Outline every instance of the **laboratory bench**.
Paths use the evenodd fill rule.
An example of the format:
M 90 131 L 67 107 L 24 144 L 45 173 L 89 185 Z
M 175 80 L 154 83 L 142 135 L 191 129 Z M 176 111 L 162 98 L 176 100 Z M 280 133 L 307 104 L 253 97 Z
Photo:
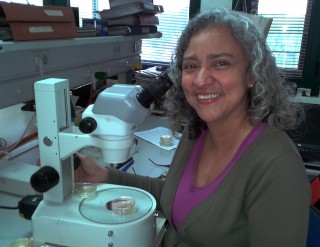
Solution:
M 126 172 L 153 177 L 158 177 L 170 168 L 155 166 L 149 159 L 149 158 L 157 164 L 170 164 L 176 149 L 169 150 L 165 150 L 141 138 L 137 138 L 138 140 L 135 152 L 133 156 L 134 160 L 133 167 Z M 13 210 L 11 209 L 0 209 L 0 247 L 9 247 L 11 242 L 17 239 L 25 237 L 30 239 L 32 236 L 32 232 L 31 221 L 20 217 L 18 209 Z M 161 116 L 151 115 L 143 125 L 137 131 L 144 131 L 153 129 L 157 127 L 162 127 L 169 128 L 169 124 L 166 118 Z M 23 196 L 0 192 L 0 206 L 16 207 Z M 157 220 L 157 233 L 162 234 L 164 230 L 164 225 L 165 219 L 160 215 Z M 319 171 L 311 168 L 310 163 L 307 170 L 308 176 L 313 177 L 319 175 Z M 96 149 L 89 149 L 84 150 L 92 158 L 96 157 L 98 163 L 100 158 L 100 157 L 95 156 Z M 21 158 L 17 158 L 21 163 Z M 36 152 L 37 156 L 38 152 Z

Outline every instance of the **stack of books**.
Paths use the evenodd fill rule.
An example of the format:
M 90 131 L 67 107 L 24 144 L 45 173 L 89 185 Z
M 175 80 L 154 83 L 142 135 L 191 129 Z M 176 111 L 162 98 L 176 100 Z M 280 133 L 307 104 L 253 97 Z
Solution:
M 121 35 L 138 35 L 143 34 L 158 33 L 157 27 L 159 20 L 156 14 L 164 12 L 163 6 L 154 4 L 152 0 L 109 0 L 110 5 L 110 9 L 103 10 L 99 12 L 101 20 L 107 21 L 108 27 L 108 36 Z

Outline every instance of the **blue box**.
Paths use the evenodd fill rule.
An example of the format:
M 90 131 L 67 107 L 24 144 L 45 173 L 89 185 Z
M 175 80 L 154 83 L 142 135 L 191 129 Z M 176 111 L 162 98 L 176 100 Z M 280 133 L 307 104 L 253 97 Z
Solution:
M 85 18 L 83 19 L 82 20 L 82 26 L 84 27 L 91 28 L 95 28 L 96 30 L 96 36 L 108 36 L 108 22 L 106 20 L 96 19 L 91 19 Z

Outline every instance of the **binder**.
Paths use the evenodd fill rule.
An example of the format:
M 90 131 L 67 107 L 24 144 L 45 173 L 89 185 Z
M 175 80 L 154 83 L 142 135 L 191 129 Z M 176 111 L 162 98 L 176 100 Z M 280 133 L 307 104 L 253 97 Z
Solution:
M 164 11 L 163 6 L 161 5 L 156 5 L 152 3 L 136 2 L 130 2 L 125 4 L 121 5 L 105 10 L 103 10 L 99 12 L 101 20 L 102 19 L 109 19 L 121 17 L 130 15 L 139 14 L 154 14 L 163 13 Z
M 77 28 L 75 22 L 75 17 L 71 7 L 57 6 L 38 6 L 14 3 L 0 2 L 0 25 L 2 32 L 1 38 L 7 41 L 11 40 L 16 41 L 41 40 L 50 39 L 65 39 L 77 37 Z M 8 30 L 10 27 L 10 33 Z
M 136 15 L 132 15 L 121 17 L 109 19 L 106 19 L 108 26 L 123 25 L 158 25 L 159 23 L 159 19 L 156 15 L 138 14 Z
M 2 22 L 75 22 L 75 19 L 73 11 L 71 7 L 57 6 L 37 6 L 22 4 L 14 3 L 0 2 L 0 17 Z
M 77 37 L 77 28 L 75 24 L 71 22 L 67 23 L 62 23 L 56 22 L 58 23 L 51 22 L 45 23 L 33 22 L 27 23 L 29 22 L 13 22 L 9 24 L 13 37 L 13 41 L 25 41 L 34 40 L 57 39 L 62 39 L 73 38 Z
M 109 36 L 124 35 L 137 35 L 146 34 L 157 33 L 157 26 L 151 25 L 147 26 L 112 26 L 108 28 L 108 34 Z
M 109 0 L 110 9 L 111 8 L 127 3 L 130 2 L 138 2 L 138 1 L 142 2 L 153 3 L 153 0 Z

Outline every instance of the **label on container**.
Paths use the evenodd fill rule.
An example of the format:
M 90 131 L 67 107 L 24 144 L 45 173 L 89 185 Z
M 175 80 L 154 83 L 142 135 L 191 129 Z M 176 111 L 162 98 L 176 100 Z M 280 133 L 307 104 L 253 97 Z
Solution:
M 63 12 L 60 10 L 44 10 L 45 14 L 48 16 L 60 16 L 58 17 L 64 16 Z
M 36 27 L 30 27 L 29 30 L 30 33 L 46 33 L 53 32 L 53 30 L 51 26 L 40 26 Z

